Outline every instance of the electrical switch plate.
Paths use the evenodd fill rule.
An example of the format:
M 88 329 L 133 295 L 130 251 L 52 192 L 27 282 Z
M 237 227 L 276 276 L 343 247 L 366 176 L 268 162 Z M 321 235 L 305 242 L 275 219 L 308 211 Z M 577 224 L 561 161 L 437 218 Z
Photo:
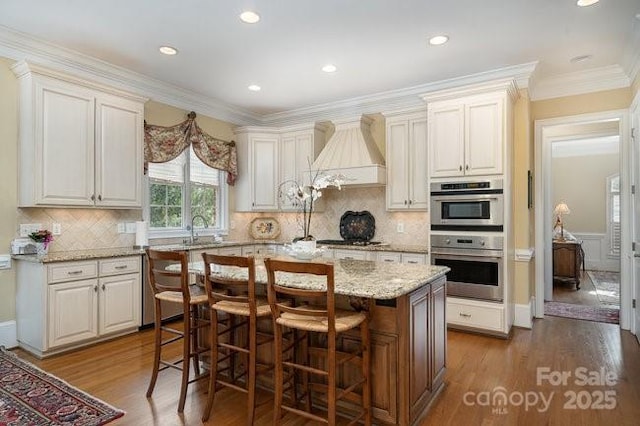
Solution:
M 8 253 L 7 255 L 0 255 L 0 270 L 5 269 L 11 269 L 11 257 Z
M 130 223 L 126 223 L 126 233 L 130 233 L 128 234 L 134 233 L 135 235 L 136 231 L 136 223 L 134 222 L 128 222 Z
M 397 232 L 400 233 L 404 233 L 404 223 L 402 222 L 398 222 L 397 225 Z
M 125 233 L 125 223 L 118 223 L 117 226 L 117 232 L 120 233 Z
M 42 229 L 43 229 L 41 224 L 39 223 L 35 223 L 37 224 L 20 224 L 19 233 L 20 233 L 20 237 L 28 237 L 28 235 L 34 232 L 36 232 Z
M 52 234 L 55 235 L 61 235 L 61 224 L 59 223 L 53 223 L 52 226 Z

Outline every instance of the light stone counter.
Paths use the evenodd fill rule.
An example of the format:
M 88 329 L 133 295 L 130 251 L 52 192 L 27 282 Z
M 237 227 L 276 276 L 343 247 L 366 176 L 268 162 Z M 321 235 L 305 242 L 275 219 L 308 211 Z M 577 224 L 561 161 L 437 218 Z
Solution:
M 144 250 L 131 247 L 115 247 L 113 248 L 91 249 L 67 251 L 51 252 L 44 256 L 32 255 L 13 255 L 12 259 L 40 263 L 50 263 L 105 258 L 120 257 L 145 254 Z M 210 242 L 206 243 L 187 245 L 181 243 L 152 246 L 151 248 L 158 250 L 203 250 L 224 247 L 228 247 L 252 245 L 281 245 L 285 243 L 281 241 L 226 241 L 219 243 Z M 420 246 L 384 244 L 380 245 L 360 246 L 338 245 L 323 245 L 330 249 L 342 249 L 364 251 L 386 251 L 427 254 L 428 252 L 426 247 Z
M 394 299 L 407 294 L 445 275 L 451 269 L 442 266 L 392 263 L 343 259 L 334 261 L 335 293 L 340 295 L 379 299 Z M 322 290 L 326 289 L 326 278 L 309 275 L 278 273 L 277 278 L 278 282 L 286 286 L 303 289 Z M 247 280 L 246 270 L 230 267 L 217 267 L 213 274 L 222 277 L 241 280 Z M 256 282 L 263 284 L 267 283 L 266 269 L 261 259 L 256 259 Z M 189 263 L 190 273 L 204 274 L 204 262 Z M 293 261 L 291 257 L 279 257 L 279 259 Z M 169 269 L 175 269 L 173 265 Z

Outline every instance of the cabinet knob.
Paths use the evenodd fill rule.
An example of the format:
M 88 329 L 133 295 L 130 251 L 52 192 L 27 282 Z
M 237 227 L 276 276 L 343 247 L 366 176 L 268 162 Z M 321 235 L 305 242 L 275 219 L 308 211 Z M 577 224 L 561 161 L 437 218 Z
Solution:
M 465 168 L 468 172 L 469 169 L 469 165 L 467 164 Z
M 92 194 L 90 198 L 92 201 L 95 201 L 95 194 Z
M 100 195 L 98 195 L 98 200 L 101 201 L 102 201 L 102 196 Z
M 464 318 L 470 318 L 471 316 L 471 314 L 464 313 L 460 312 L 459 315 L 460 316 Z
M 459 171 L 462 171 L 462 165 L 459 166 Z
M 404 205 L 407 205 L 407 200 L 404 200 Z
M 98 286 L 96 284 L 94 287 L 94 292 L 98 293 L 97 292 L 98 290 Z
M 409 205 L 413 204 L 412 203 L 412 200 L 409 200 Z
M 101 287 L 104 292 L 105 289 L 105 284 L 101 284 L 103 285 Z

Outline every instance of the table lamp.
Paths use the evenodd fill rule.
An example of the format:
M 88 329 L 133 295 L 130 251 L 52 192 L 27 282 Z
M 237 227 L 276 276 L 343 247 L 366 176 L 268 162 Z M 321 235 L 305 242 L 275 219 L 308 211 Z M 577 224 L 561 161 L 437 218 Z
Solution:
M 565 215 L 570 214 L 570 210 L 566 203 L 561 202 L 555 206 L 554 213 L 557 217 L 556 222 L 554 229 L 560 224 L 561 230 L 560 240 L 565 240 L 564 234 L 564 230 L 562 216 Z

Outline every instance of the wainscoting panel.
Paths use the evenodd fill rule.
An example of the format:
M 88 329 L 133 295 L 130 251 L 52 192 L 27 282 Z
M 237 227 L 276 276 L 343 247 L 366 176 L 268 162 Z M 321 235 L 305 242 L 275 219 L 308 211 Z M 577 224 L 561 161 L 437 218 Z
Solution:
M 585 254 L 585 269 L 594 270 L 613 271 L 620 272 L 620 259 L 609 255 L 609 242 L 606 234 L 596 233 L 572 233 L 579 240 L 583 242 L 582 244 Z

